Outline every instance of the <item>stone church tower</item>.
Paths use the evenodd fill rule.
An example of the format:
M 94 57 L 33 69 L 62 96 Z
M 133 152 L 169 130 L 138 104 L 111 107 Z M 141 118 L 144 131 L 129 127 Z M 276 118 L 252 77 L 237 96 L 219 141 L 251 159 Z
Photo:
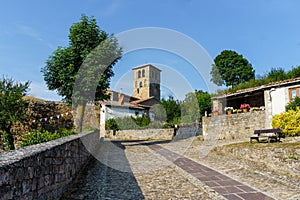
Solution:
M 151 97 L 153 97 L 159 101 L 160 99 L 160 74 L 161 70 L 150 64 L 146 64 L 146 65 L 139 66 L 132 69 L 133 70 L 134 78 L 134 84 L 133 97 L 135 97 L 141 99 L 147 99 Z

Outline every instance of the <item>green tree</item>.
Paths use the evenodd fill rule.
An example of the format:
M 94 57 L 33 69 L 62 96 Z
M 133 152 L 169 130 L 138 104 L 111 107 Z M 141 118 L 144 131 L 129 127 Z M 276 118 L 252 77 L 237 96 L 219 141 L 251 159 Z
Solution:
M 182 104 L 182 117 L 187 118 L 189 119 L 186 121 L 191 122 L 200 121 L 203 116 L 205 115 L 205 111 L 207 111 L 207 113 L 210 113 L 212 108 L 212 105 L 211 98 L 210 94 L 201 90 L 195 90 L 195 92 L 191 92 L 187 94 L 185 99 Z
M 180 103 L 177 99 L 176 101 L 172 96 L 169 96 L 168 99 L 166 99 L 162 98 L 160 102 L 160 103 L 163 107 L 165 111 L 166 115 L 166 121 L 169 123 L 177 123 L 177 120 L 180 118 L 181 114 L 181 110 Z
M 114 74 L 112 70 L 113 65 L 120 59 L 123 50 L 120 48 L 116 39 L 113 35 L 109 35 L 98 27 L 95 17 L 88 17 L 82 14 L 81 21 L 73 24 L 70 29 L 69 38 L 69 46 L 65 47 L 58 47 L 47 60 L 45 65 L 41 70 L 44 76 L 44 78 L 49 90 L 55 90 L 62 96 L 65 101 L 69 103 L 73 102 L 73 105 L 78 106 L 79 104 L 80 120 L 79 129 L 81 130 L 86 103 L 96 100 L 102 100 L 107 99 L 106 90 L 109 87 L 110 79 Z
M 212 107 L 211 95 L 207 92 L 205 92 L 201 90 L 196 90 L 195 93 L 198 101 L 200 116 L 201 117 L 205 115 L 205 112 L 210 113 L 211 113 Z
M 281 81 L 287 79 L 288 79 L 288 77 L 283 68 L 271 68 L 270 72 L 268 72 L 267 76 L 268 82 L 274 82 Z
M 296 111 L 298 107 L 299 109 L 300 107 L 300 97 L 296 96 L 291 102 L 286 105 L 286 111 L 292 110 Z
M 27 107 L 26 101 L 22 98 L 27 92 L 29 86 L 29 82 L 24 83 L 24 84 L 16 82 L 12 79 L 6 78 L 3 77 L 0 81 L 0 129 L 4 132 L 3 134 L 7 149 L 11 150 L 15 149 L 14 144 L 14 138 L 11 132 L 11 128 L 14 122 L 18 121 L 22 121 L 25 119 L 25 115 Z
M 296 78 L 300 77 L 300 66 L 296 67 L 293 67 L 292 70 L 288 71 L 287 74 L 288 78 Z
M 245 82 L 251 79 L 254 79 L 255 72 L 253 69 L 251 64 L 241 55 L 234 51 L 230 50 L 223 50 L 214 60 L 215 66 L 213 65 L 212 71 L 209 73 L 213 76 L 212 77 L 211 81 L 220 86 L 224 84 L 224 82 L 226 86 L 230 86 L 233 87 L 237 85 Z M 220 76 L 221 78 L 223 81 L 220 80 Z

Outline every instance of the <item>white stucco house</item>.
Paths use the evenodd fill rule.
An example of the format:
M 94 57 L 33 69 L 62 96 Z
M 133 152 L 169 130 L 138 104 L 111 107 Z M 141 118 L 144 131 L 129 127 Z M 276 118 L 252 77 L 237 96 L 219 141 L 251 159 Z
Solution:
M 271 122 L 272 118 L 275 114 L 279 114 L 285 111 L 285 106 L 290 102 L 297 96 L 300 96 L 300 78 L 293 78 L 295 79 L 290 79 L 278 82 L 268 84 L 257 87 L 241 90 L 234 93 L 218 96 L 212 98 L 213 104 L 213 110 L 217 110 L 220 114 L 224 114 L 224 107 L 232 107 L 236 109 L 240 108 L 240 105 L 244 103 L 250 104 L 251 107 L 265 107 L 266 116 L 269 126 L 271 126 Z
M 133 96 L 111 90 L 107 91 L 110 96 L 110 99 L 105 101 L 100 102 L 101 106 L 100 111 L 100 130 L 105 130 L 105 120 L 112 118 L 119 118 L 131 116 L 134 117 L 148 115 L 152 121 L 155 118 L 154 113 L 150 112 L 152 107 L 160 102 L 160 76 L 161 70 L 150 64 L 144 64 L 146 65 L 139 66 L 132 69 L 133 73 Z

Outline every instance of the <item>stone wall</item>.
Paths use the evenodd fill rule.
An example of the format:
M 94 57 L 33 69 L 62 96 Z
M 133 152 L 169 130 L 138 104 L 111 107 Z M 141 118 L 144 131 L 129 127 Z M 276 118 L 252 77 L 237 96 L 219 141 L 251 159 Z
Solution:
M 185 139 L 190 137 L 202 135 L 202 128 L 201 124 L 192 124 L 194 125 L 179 126 L 179 127 L 178 131 L 176 135 L 173 139 L 176 140 Z
M 170 128 L 171 129 L 155 129 L 135 130 L 125 130 L 117 131 L 115 135 L 113 135 L 113 131 L 107 131 L 107 133 L 106 137 L 110 138 L 111 139 L 123 139 L 127 140 L 128 139 L 145 140 L 149 139 L 160 140 L 172 140 L 174 129 Z
M 86 150 L 89 149 L 94 150 L 99 137 L 99 132 L 95 132 L 91 133 L 74 135 L 48 142 L 27 147 L 13 151 L 6 152 L 0 155 L 0 199 L 59 199 L 66 187 L 72 180 L 74 176 L 87 161 L 91 154 Z M 86 146 L 90 146 L 87 149 Z
M 15 122 L 12 126 L 11 131 L 14 136 L 15 147 L 20 149 L 20 142 L 22 135 L 28 132 L 39 128 L 43 130 L 47 130 L 52 132 L 61 128 L 65 128 L 70 129 L 74 127 L 73 118 L 73 112 L 69 106 L 66 103 L 38 100 L 25 99 L 28 101 L 28 108 L 26 112 L 26 116 L 23 122 Z M 3 133 L 4 132 L 0 131 L 0 152 L 5 150 L 5 147 L 3 139 Z
M 257 111 L 255 112 L 251 112 L 234 114 L 230 115 L 222 115 L 210 117 L 203 117 L 202 122 L 203 132 L 203 136 L 205 140 L 231 139 L 235 139 L 248 138 L 253 134 L 254 130 L 259 129 L 266 129 L 266 116 L 265 111 Z
M 184 139 L 195 136 L 202 135 L 202 129 L 201 127 L 198 123 L 197 125 L 181 126 L 178 129 L 174 138 L 173 136 L 174 132 L 174 128 L 164 129 L 155 129 L 135 130 L 125 130 L 117 131 L 114 136 L 112 131 L 107 131 L 107 135 L 106 136 L 111 139 L 130 139 L 145 140 L 149 139 L 158 140 L 173 140 L 171 139 L 177 140 Z

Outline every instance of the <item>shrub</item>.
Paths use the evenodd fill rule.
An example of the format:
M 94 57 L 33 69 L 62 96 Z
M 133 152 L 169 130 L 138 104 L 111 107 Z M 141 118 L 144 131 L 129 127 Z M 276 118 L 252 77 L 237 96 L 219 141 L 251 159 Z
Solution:
M 281 128 L 282 130 L 283 136 L 296 136 L 300 135 L 300 122 L 299 124 L 300 118 L 300 110 L 298 107 L 297 110 L 290 110 L 286 112 L 276 115 L 273 116 L 272 123 L 273 128 Z
M 113 119 L 110 119 L 106 120 L 105 125 L 105 129 L 108 130 L 112 130 L 116 131 L 120 130 L 120 129 L 115 119 L 111 118 Z
M 292 110 L 296 111 L 297 107 L 300 107 L 300 97 L 296 96 L 293 100 L 293 101 L 290 102 L 286 107 L 286 111 Z
M 15 149 L 14 144 L 14 139 L 12 134 L 8 132 L 4 131 L 3 135 L 4 143 L 6 144 L 6 148 L 9 150 L 13 150 Z
M 22 135 L 21 142 L 21 147 L 28 146 L 35 144 L 37 144 L 53 140 L 63 137 L 70 136 L 68 135 L 77 134 L 72 130 L 64 129 L 58 130 L 60 131 L 50 132 L 45 130 L 41 130 L 37 129 L 30 132 L 29 132 L 23 136 Z
M 126 117 L 111 119 L 106 120 L 106 126 L 105 124 L 106 130 L 116 130 L 114 131 L 123 130 L 134 130 L 150 128 L 162 128 L 163 126 L 161 122 L 157 121 L 155 121 L 151 122 L 149 117 L 136 117 L 136 118 L 128 116 L 129 117 Z

